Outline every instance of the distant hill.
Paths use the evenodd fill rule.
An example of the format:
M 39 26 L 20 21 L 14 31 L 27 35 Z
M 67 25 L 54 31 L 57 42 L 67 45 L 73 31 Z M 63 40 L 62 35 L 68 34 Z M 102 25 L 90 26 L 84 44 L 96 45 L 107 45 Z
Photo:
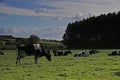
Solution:
M 10 49 L 8 50 L 15 49 L 16 49 L 16 43 L 17 45 L 16 40 L 23 40 L 23 41 L 28 39 L 29 38 L 15 37 L 11 35 L 0 35 L 0 49 L 8 49 L 6 50 Z M 45 48 L 50 49 L 59 49 L 64 47 L 62 43 L 61 42 L 61 41 L 54 40 L 40 39 L 40 44 L 44 46 Z
M 0 40 L 3 39 L 14 39 L 16 38 L 11 35 L 0 35 Z

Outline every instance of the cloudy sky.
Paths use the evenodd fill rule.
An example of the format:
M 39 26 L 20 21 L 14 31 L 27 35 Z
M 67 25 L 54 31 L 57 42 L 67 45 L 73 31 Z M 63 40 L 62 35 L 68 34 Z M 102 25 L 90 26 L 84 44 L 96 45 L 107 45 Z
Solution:
M 77 20 L 82 20 L 83 18 L 87 18 L 92 16 L 94 15 L 96 16 L 102 14 L 106 14 L 110 12 L 116 12 L 120 11 L 120 0 L 0 0 L 0 34 L 7 34 L 12 35 L 16 37 L 28 37 L 31 35 L 36 35 L 40 37 L 42 39 L 52 39 L 61 40 L 68 23 L 73 22 Z

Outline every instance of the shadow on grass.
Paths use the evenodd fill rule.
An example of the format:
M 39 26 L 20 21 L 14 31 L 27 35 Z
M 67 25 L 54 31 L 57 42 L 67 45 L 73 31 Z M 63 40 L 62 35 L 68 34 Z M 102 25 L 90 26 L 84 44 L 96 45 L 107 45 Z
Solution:
M 120 71 L 116 72 L 115 71 L 115 75 L 120 77 Z
M 65 77 L 68 77 L 68 74 L 66 73 L 62 73 L 57 76 Z

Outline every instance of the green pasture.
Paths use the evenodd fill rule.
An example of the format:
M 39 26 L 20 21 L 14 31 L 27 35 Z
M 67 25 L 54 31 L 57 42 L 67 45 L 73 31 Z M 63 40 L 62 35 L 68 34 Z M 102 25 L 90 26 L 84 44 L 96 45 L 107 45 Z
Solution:
M 120 56 L 108 56 L 107 53 L 113 50 L 100 50 L 100 53 L 95 54 L 88 57 L 73 57 L 73 55 L 77 52 L 81 50 L 72 50 L 72 52 L 73 54 L 66 56 L 57 57 L 53 56 L 53 54 L 51 51 L 52 56 L 52 60 L 51 62 L 47 61 L 47 60 L 45 57 L 39 58 L 39 64 L 34 64 L 34 56 L 28 56 L 23 59 L 22 58 L 22 63 L 21 65 L 17 65 L 15 64 L 16 60 L 16 51 L 14 50 L 6 50 L 5 53 L 5 55 L 0 55 L 0 80 L 120 80 Z

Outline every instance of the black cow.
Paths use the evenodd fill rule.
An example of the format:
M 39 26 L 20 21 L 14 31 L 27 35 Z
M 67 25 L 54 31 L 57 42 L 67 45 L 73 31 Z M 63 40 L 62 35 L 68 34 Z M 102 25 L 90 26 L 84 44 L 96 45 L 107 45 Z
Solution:
M 113 56 L 120 55 L 120 51 L 112 51 L 108 53 L 108 56 Z
M 4 53 L 1 49 L 0 51 L 0 55 L 4 55 Z
M 42 45 L 40 50 L 40 48 L 38 49 L 36 49 L 34 45 L 28 45 L 24 46 L 18 46 L 18 56 L 17 57 L 16 64 L 19 64 L 17 63 L 21 64 L 21 60 L 20 62 L 21 58 L 23 58 L 28 55 L 28 56 L 33 55 L 35 56 L 34 60 L 35 58 L 35 64 L 39 63 L 38 62 L 38 59 L 37 61 L 38 57 L 40 57 L 44 56 L 48 59 L 47 60 L 51 61 L 51 56 L 48 51 L 45 51 L 45 50 Z

